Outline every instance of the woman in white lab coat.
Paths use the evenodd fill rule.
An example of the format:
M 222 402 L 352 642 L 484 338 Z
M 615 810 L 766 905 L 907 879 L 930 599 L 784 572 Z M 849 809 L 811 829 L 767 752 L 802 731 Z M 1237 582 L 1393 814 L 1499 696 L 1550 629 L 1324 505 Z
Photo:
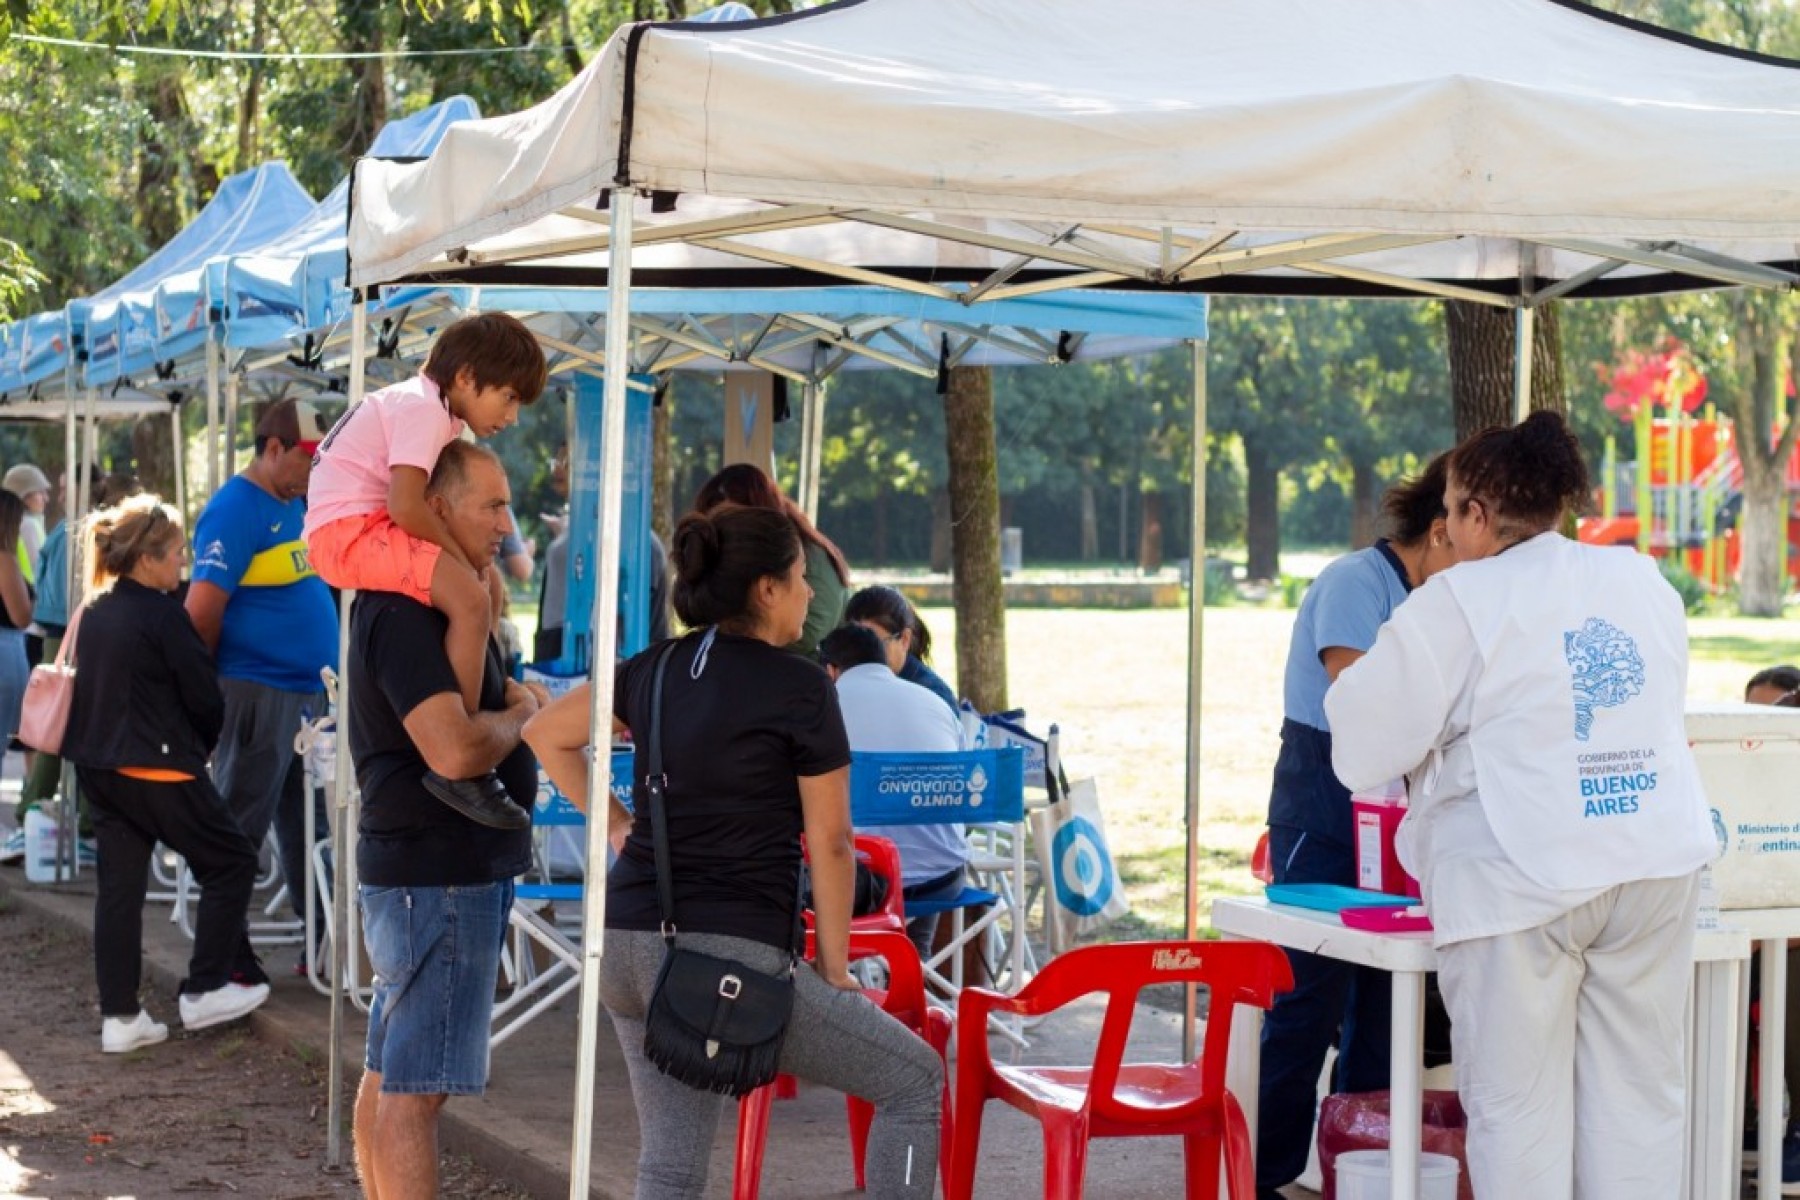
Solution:
M 1486 430 L 1456 448 L 1449 463 L 1448 531 L 1462 562 L 1415 592 L 1382 630 L 1369 653 L 1339 676 L 1326 698 L 1336 773 L 1353 789 L 1408 774 L 1412 808 L 1398 838 L 1401 860 L 1422 882 L 1451 1021 L 1458 1089 L 1469 1118 L 1468 1152 L 1475 1191 L 1484 1200 L 1644 1200 L 1678 1195 L 1684 1139 L 1685 1011 L 1700 868 L 1717 852 L 1682 719 L 1688 655 L 1684 607 L 1651 560 L 1628 549 L 1581 546 L 1556 531 L 1590 486 L 1578 445 L 1559 415 L 1540 411 L 1518 426 Z

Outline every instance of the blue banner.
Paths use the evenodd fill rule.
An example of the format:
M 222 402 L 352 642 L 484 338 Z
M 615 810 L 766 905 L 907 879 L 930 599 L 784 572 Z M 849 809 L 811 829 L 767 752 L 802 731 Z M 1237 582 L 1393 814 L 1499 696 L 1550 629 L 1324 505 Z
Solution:
M 941 753 L 891 753 L 855 752 L 852 756 L 850 792 L 853 821 L 858 825 L 921 825 L 951 823 L 982 824 L 1022 821 L 1024 753 L 1017 747 Z
M 580 811 L 549 779 L 540 768 L 534 818 L 537 825 L 582 825 L 585 819 Z M 628 811 L 631 807 L 632 781 L 634 777 L 634 751 L 630 749 L 613 750 L 611 765 L 613 794 Z

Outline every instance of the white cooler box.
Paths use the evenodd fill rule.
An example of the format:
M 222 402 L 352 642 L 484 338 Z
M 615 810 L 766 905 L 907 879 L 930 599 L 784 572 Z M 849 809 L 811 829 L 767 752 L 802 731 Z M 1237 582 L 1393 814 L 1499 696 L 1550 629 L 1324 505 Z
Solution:
M 1744 704 L 1718 704 L 1690 707 L 1685 722 L 1724 852 L 1713 867 L 1713 881 L 1722 910 L 1800 907 L 1800 709 Z

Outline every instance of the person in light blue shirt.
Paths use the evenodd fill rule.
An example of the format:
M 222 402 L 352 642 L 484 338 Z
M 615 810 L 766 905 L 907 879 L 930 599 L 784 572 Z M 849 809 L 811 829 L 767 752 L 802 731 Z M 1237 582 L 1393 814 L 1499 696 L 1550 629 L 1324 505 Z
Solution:
M 879 635 L 864 625 L 846 624 L 826 634 L 819 642 L 818 657 L 835 683 L 851 751 L 926 753 L 956 752 L 962 749 L 961 721 L 925 690 L 899 679 L 889 668 Z M 963 890 L 969 847 L 962 825 L 946 824 L 859 827 L 859 832 L 887 838 L 896 845 L 902 870 L 903 897 L 907 904 L 956 898 Z M 910 919 L 905 930 L 924 961 L 931 956 L 939 918 L 932 914 Z
M 1456 561 L 1445 530 L 1445 456 L 1438 456 L 1419 477 L 1391 488 L 1383 501 L 1394 535 L 1329 563 L 1306 591 L 1295 619 L 1284 679 L 1284 718 L 1268 813 L 1270 860 L 1277 883 L 1356 884 L 1351 797 L 1331 769 L 1331 737 L 1324 711 L 1324 695 L 1337 675 L 1373 646 L 1379 628 L 1415 587 Z M 1317 1084 L 1327 1050 L 1336 1036 L 1340 1049 L 1334 1091 L 1376 1091 L 1388 1087 L 1390 986 L 1384 972 L 1290 951 L 1295 987 L 1278 997 L 1263 1026 L 1256 1180 L 1260 1200 L 1268 1200 L 1304 1171 L 1312 1138 Z

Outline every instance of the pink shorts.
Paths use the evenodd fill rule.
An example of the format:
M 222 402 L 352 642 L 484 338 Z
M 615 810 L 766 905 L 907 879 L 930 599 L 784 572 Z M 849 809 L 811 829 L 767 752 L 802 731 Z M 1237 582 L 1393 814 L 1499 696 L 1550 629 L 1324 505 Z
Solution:
M 320 577 L 335 588 L 392 592 L 407 596 L 431 606 L 431 582 L 442 548 L 436 544 L 410 535 L 395 524 L 387 511 L 383 510 L 340 518 L 316 529 L 306 538 L 311 564 Z

